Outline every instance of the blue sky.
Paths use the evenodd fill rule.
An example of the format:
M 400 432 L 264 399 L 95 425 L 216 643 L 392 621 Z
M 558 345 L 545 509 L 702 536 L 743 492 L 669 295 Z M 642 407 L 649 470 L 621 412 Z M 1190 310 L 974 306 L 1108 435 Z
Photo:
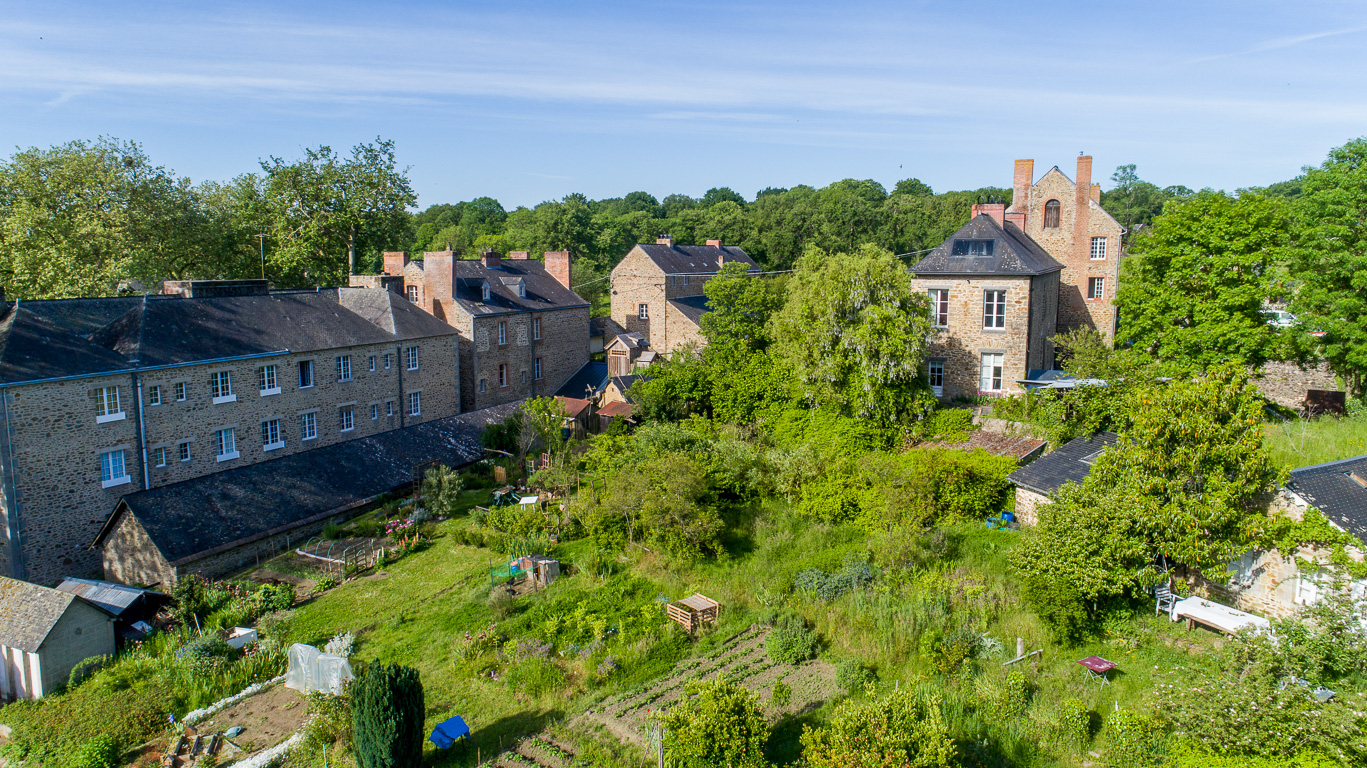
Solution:
M 232 178 L 268 155 L 296 158 L 305 146 L 344 148 L 379 135 L 394 139 L 423 206 L 491 194 L 510 208 L 581 192 L 597 199 L 643 189 L 658 196 L 728 185 L 748 197 L 765 186 L 822 185 L 844 177 L 873 178 L 889 186 L 915 175 L 939 191 L 1009 184 L 1013 158 L 1033 157 L 1040 172 L 1057 163 L 1069 174 L 1080 150 L 1093 155 L 1101 181 L 1120 163 L 1138 163 L 1140 176 L 1156 183 L 1231 189 L 1286 179 L 1367 128 L 1367 15 L 1361 2 L 1052 2 L 726 3 L 323 3 L 45 2 L 5 2 L 0 17 L 0 150 L 109 135 L 139 141 L 154 160 L 196 180 Z

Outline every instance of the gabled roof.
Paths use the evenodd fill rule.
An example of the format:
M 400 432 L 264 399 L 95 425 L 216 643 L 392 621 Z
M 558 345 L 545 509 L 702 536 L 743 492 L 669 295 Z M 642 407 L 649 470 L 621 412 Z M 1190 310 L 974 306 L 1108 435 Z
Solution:
M 577 418 L 591 404 L 589 400 L 580 398 L 561 396 L 557 396 L 564 406 L 568 415 L 572 418 Z
M 338 304 L 390 334 L 397 340 L 405 340 L 450 334 L 451 329 L 449 325 L 417 307 L 393 291 L 364 288 L 338 287 Z
M 630 402 L 614 401 L 601 406 L 596 413 L 601 416 L 614 417 L 624 416 L 629 417 L 633 415 L 634 411 L 634 407 Z
M 916 276 L 942 275 L 983 275 L 1028 276 L 1041 275 L 1062 270 L 1063 266 L 1049 255 L 1045 249 L 1012 223 L 1008 222 L 1003 226 L 988 214 L 979 214 L 954 233 L 911 269 Z M 993 243 L 992 254 L 983 256 L 953 255 L 955 240 L 987 240 Z
M 166 595 L 152 590 L 143 589 L 105 581 L 68 577 L 57 586 L 58 590 L 78 596 L 115 616 L 119 616 L 127 609 L 145 598 L 158 599 L 169 599 Z
M 582 398 L 591 393 L 596 394 L 606 386 L 608 379 L 608 367 L 607 363 L 587 362 L 557 390 L 554 394 L 558 396 Z
M 1324 514 L 1332 521 L 1363 542 L 1367 543 L 1367 486 L 1367 454 L 1349 459 L 1295 469 L 1291 471 L 1286 487 Z
M 747 265 L 753 269 L 757 269 L 755 262 L 744 250 L 735 246 L 713 246 L 671 245 L 658 243 L 636 245 L 650 260 L 666 274 L 686 275 L 717 273 L 724 263 L 739 262 Z
M 631 374 L 631 375 L 611 377 L 610 381 L 621 392 L 627 403 L 634 403 L 629 394 L 630 387 L 639 381 L 646 380 L 650 378 L 639 374 Z
M 640 333 L 630 332 L 632 333 L 621 333 L 617 334 L 610 340 L 606 342 L 605 349 L 620 345 L 630 350 L 634 350 L 643 347 L 649 347 L 649 341 Z
M 108 373 L 131 370 L 134 364 L 123 356 L 62 328 L 29 309 L 34 302 L 20 302 L 9 307 L 0 321 L 0 383 L 6 383 Z
M 275 459 L 126 495 L 120 501 L 94 542 L 99 547 L 124 514 L 133 514 L 166 560 L 179 565 L 335 514 L 338 509 L 412 483 L 414 468 L 437 460 L 456 468 L 483 458 L 482 433 L 486 425 L 501 422 L 517 409 L 519 401 L 322 447 Z
M 38 651 L 49 634 L 68 609 L 78 598 L 73 594 L 6 577 L 0 577 L 0 646 L 6 646 L 32 653 Z
M 497 267 L 487 267 L 479 260 L 454 259 L 452 263 L 453 297 L 456 305 L 463 311 L 473 316 L 590 306 L 587 301 L 564 285 L 547 271 L 542 261 L 531 259 L 502 259 Z M 482 288 L 486 283 L 489 287 L 490 297 L 488 301 L 483 300 Z M 519 296 L 518 282 L 525 283 L 526 297 Z
M 1056 450 L 1013 472 L 1006 478 L 1013 484 L 1049 497 L 1068 481 L 1080 485 L 1089 474 L 1096 457 L 1104 450 L 1116 444 L 1120 437 L 1114 432 L 1100 432 L 1093 436 L 1076 438 Z
M 694 325 L 700 327 L 700 321 L 703 315 L 710 311 L 707 297 L 703 295 L 692 296 L 671 299 L 667 302 L 684 317 Z

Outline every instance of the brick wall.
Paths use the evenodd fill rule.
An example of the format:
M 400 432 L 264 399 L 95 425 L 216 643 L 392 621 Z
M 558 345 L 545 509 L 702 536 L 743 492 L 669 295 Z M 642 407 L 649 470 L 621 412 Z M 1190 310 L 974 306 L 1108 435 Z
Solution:
M 923 293 L 933 288 L 950 290 L 948 328 L 938 331 L 930 347 L 929 357 L 943 359 L 945 376 L 943 398 L 948 400 L 958 396 L 973 396 L 979 392 L 982 353 L 1003 352 L 1003 392 L 1017 391 L 1016 379 L 1026 378 L 1030 325 L 1030 277 L 942 277 L 928 275 L 912 279 L 913 291 Z M 984 292 L 987 288 L 1007 290 L 1006 328 L 999 329 L 983 329 Z

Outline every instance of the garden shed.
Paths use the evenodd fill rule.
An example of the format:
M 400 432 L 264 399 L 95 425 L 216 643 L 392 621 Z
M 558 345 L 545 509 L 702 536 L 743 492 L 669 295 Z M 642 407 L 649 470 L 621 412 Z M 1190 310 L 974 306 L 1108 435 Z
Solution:
M 113 616 L 74 594 L 0 576 L 0 696 L 6 699 L 40 698 L 67 682 L 73 669 L 91 657 L 113 654 L 115 650 Z
M 1112 432 L 1100 432 L 1093 436 L 1076 438 L 1050 453 L 1011 473 L 1006 479 L 1016 487 L 1015 517 L 1024 525 L 1034 525 L 1038 519 L 1036 509 L 1038 505 L 1050 502 L 1058 489 L 1068 482 L 1081 484 L 1090 473 L 1093 464 L 1103 451 L 1117 443 L 1119 436 Z
M 159 592 L 105 581 L 68 577 L 58 584 L 57 589 L 80 597 L 115 617 L 115 628 L 120 637 L 140 639 L 143 633 L 131 628 L 135 623 L 143 622 L 151 623 L 161 607 L 170 602 L 169 596 Z
M 694 632 L 706 624 L 715 623 L 719 617 L 721 606 L 718 602 L 695 592 L 691 596 L 667 605 L 666 610 L 668 617 L 682 626 L 690 633 Z

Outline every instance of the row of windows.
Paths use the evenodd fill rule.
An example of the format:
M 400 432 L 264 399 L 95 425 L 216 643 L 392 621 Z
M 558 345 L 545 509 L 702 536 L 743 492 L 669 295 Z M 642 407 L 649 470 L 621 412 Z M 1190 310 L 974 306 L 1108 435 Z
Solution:
M 1006 290 L 988 289 L 983 291 L 983 329 L 997 330 L 1006 328 Z M 928 292 L 931 317 L 935 326 L 947 329 L 949 320 L 949 289 L 930 289 Z M 1104 298 L 1105 284 L 1105 277 L 1089 277 L 1086 297 L 1089 301 Z
M 503 388 L 509 386 L 510 381 L 509 376 L 508 364 L 502 362 L 498 367 L 498 387 Z M 541 356 L 533 359 L 533 378 L 540 381 L 543 377 L 543 365 Z M 478 384 L 478 390 L 481 394 L 487 392 L 487 379 L 480 378 Z M 527 373 L 524 369 L 522 372 L 522 383 L 527 383 Z
M 679 276 L 671 275 L 667 277 L 668 286 L 673 287 L 679 285 L 688 286 L 690 282 L 690 276 L 686 275 Z
M 98 388 L 95 393 L 97 424 L 125 418 L 121 405 L 120 385 Z M 236 401 L 231 371 L 217 371 L 210 374 L 210 391 L 215 404 Z M 280 393 L 277 364 L 268 364 L 258 367 L 258 385 L 261 397 Z M 314 386 L 314 362 L 310 360 L 298 361 L 298 388 L 308 388 Z M 352 381 L 352 355 L 341 355 L 336 357 L 336 375 L 339 382 Z M 420 347 L 410 346 L 404 352 L 407 371 L 420 370 Z M 164 401 L 163 386 L 159 384 L 148 387 L 148 401 L 150 406 L 162 405 Z M 188 383 L 182 381 L 172 384 L 172 396 L 176 402 L 188 400 Z M 379 358 L 372 354 L 368 359 L 368 369 L 373 372 L 378 369 Z M 393 354 L 382 355 L 384 369 L 389 370 L 393 364 Z M 536 326 L 539 333 L 539 319 Z
M 500 321 L 498 324 L 498 343 L 500 346 L 508 344 L 508 326 L 507 321 Z M 542 336 L 541 321 L 541 317 L 532 317 L 532 336 L 533 340 L 541 340 Z
M 980 371 L 979 390 L 985 392 L 999 392 L 1003 390 L 1004 362 L 1004 353 L 982 353 L 980 359 Z M 934 395 L 938 397 L 943 396 L 944 372 L 945 359 L 933 358 L 927 361 L 927 376 Z
M 118 449 L 100 454 L 102 484 L 105 488 L 132 482 L 127 470 L 125 449 Z M 241 457 L 236 442 L 235 427 L 226 427 L 215 431 L 216 460 L 221 462 Z M 261 423 L 262 447 L 264 451 L 272 451 L 286 446 L 280 419 L 270 419 Z M 318 436 L 316 411 L 299 415 L 299 433 L 301 441 L 313 440 Z M 353 406 L 340 406 L 338 412 L 339 432 L 348 432 L 355 428 Z M 167 447 L 160 446 L 152 449 L 150 458 L 155 467 L 167 467 L 170 453 Z M 189 462 L 192 458 L 191 441 L 182 441 L 176 445 L 175 458 L 181 462 Z M 410 392 L 408 396 L 408 415 L 421 416 L 421 392 Z M 380 417 L 382 404 L 372 403 L 369 409 L 370 418 L 377 421 Z M 384 403 L 384 412 L 387 417 L 395 416 L 395 402 L 391 400 Z

